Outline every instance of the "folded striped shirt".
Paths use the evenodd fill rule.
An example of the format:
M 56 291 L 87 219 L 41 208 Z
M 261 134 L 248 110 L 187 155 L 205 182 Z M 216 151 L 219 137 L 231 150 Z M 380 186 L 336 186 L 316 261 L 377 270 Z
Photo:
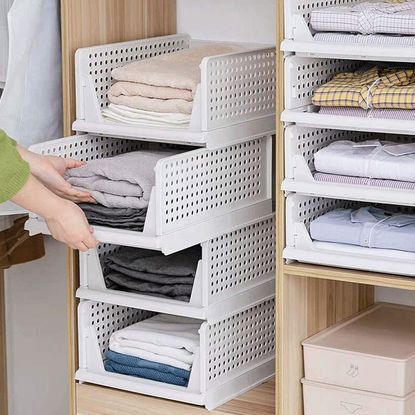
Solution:
M 318 172 L 314 174 L 314 179 L 317 181 L 329 183 L 344 184 L 357 185 L 378 187 L 387 188 L 392 188 L 406 190 L 415 190 L 415 183 L 395 180 L 375 179 L 374 178 L 358 177 L 340 175 L 332 174 L 327 174 Z
M 415 121 L 415 110 L 387 109 L 370 109 L 366 110 L 361 108 L 333 107 L 321 107 L 318 114 L 340 116 L 363 117 L 381 119 L 393 119 L 411 121 Z
M 314 40 L 318 42 L 331 43 L 340 43 L 369 45 L 380 46 L 415 46 L 415 36 L 399 36 L 375 34 L 368 35 L 336 32 L 319 32 L 314 35 Z
M 317 106 L 340 107 L 351 107 L 367 109 L 371 108 L 392 109 L 415 109 L 415 69 L 388 68 L 382 69 L 376 66 L 366 70 L 359 70 L 355 72 L 351 72 L 339 73 L 330 81 L 316 89 L 313 98 L 313 104 Z
M 392 0 L 386 1 L 373 0 L 371 1 L 355 2 L 351 4 L 316 9 L 311 11 L 310 16 L 310 24 L 313 29 L 317 31 L 348 32 L 367 34 L 382 33 L 408 35 L 415 35 L 415 1 Z

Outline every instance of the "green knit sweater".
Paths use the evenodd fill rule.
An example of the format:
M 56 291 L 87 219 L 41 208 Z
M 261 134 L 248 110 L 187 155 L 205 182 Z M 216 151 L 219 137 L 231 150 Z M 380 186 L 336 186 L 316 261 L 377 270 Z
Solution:
M 29 164 L 22 159 L 16 148 L 16 142 L 12 139 L 2 130 L 0 130 L 0 203 L 7 201 L 20 191 L 20 190 L 26 183 L 30 174 L 30 169 Z

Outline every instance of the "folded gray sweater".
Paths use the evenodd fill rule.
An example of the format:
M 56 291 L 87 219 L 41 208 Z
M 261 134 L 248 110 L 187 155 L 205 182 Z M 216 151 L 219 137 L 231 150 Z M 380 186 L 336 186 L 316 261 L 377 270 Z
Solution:
M 93 160 L 83 167 L 68 170 L 65 177 L 68 182 L 76 188 L 90 192 L 93 198 L 100 204 L 108 207 L 119 208 L 131 208 L 140 209 L 148 207 L 152 187 L 155 185 L 155 169 L 157 162 L 161 159 L 177 154 L 177 151 L 157 151 L 143 150 L 120 155 L 109 158 Z

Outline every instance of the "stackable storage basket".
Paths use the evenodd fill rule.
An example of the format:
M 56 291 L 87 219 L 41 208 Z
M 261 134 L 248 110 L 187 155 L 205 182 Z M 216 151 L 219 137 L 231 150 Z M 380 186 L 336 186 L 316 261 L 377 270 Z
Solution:
M 315 335 L 303 342 L 304 354 L 305 378 L 311 381 L 343 387 L 404 398 L 415 391 L 415 337 L 413 329 L 415 322 L 415 308 L 389 304 L 378 304 L 350 319 L 330 327 Z
M 414 262 L 415 258 L 415 253 L 383 249 L 373 249 L 364 247 L 342 244 L 328 244 L 311 240 L 309 232 L 309 226 L 311 221 L 329 211 L 339 208 L 357 208 L 363 205 L 358 202 L 312 196 L 305 196 L 297 194 L 291 194 L 287 197 L 286 206 L 286 247 L 283 254 L 285 259 L 308 263 L 358 269 L 404 275 L 415 276 Z M 391 211 L 393 207 L 389 205 L 385 207 Z M 405 208 L 409 212 L 413 212 L 413 208 Z M 402 208 L 396 207 L 392 210 L 404 210 Z
M 267 298 L 273 297 L 275 292 L 275 221 L 273 215 L 264 219 L 202 243 L 202 257 L 198 265 L 191 298 L 189 303 L 145 295 L 107 289 L 104 280 L 104 269 L 102 258 L 120 248 L 118 246 L 102 244 L 95 250 L 80 254 L 80 287 L 77 294 L 80 298 L 133 307 L 140 307 L 153 311 L 202 319 L 216 319 L 255 304 Z
M 156 183 L 152 191 L 143 233 L 97 226 L 94 235 L 100 242 L 151 249 L 162 250 L 166 255 L 214 238 L 272 213 L 272 191 L 271 187 L 272 175 L 272 137 L 268 136 L 241 143 L 215 150 L 184 148 L 183 153 L 160 160 L 156 167 Z M 145 148 L 158 148 L 159 144 L 84 134 L 52 141 L 32 146 L 31 150 L 38 153 L 64 156 L 87 161 Z M 26 226 L 33 233 L 48 233 L 47 226 L 41 218 L 33 217 Z
M 189 129 L 177 129 L 130 125 L 104 121 L 100 111 L 108 105 L 107 91 L 113 82 L 111 71 L 115 68 L 131 62 L 196 46 L 204 42 L 192 41 L 188 35 L 174 35 L 78 49 L 76 56 L 77 120 L 72 128 L 76 131 L 89 132 L 112 136 L 147 139 L 162 142 L 184 143 L 217 148 L 275 132 L 275 47 L 244 44 L 242 52 L 204 58 L 201 67 L 201 82 L 197 91 Z
M 380 34 L 373 37 L 373 42 L 369 36 L 362 36 L 362 40 L 366 43 L 357 43 L 352 34 L 340 33 L 336 33 L 336 43 L 319 41 L 314 38 L 314 32 L 309 24 L 311 10 L 320 8 L 344 5 L 358 2 L 358 0 L 331 0 L 329 3 L 324 0 L 285 0 L 285 39 L 282 43 L 281 48 L 285 51 L 294 51 L 298 56 L 339 58 L 372 60 L 377 61 L 385 60 L 403 62 L 401 61 L 415 62 L 415 50 L 413 46 L 405 46 L 405 40 L 401 41 L 399 36 L 394 37 L 393 41 L 388 41 L 386 36 Z
M 336 130 L 320 128 L 310 128 L 293 125 L 285 128 L 285 178 L 281 188 L 286 191 L 325 197 L 372 202 L 415 206 L 415 191 L 372 186 L 322 182 L 314 179 L 314 154 L 331 143 L 340 140 L 349 140 L 357 142 L 375 139 L 393 141 L 399 143 L 412 142 L 414 138 L 410 136 L 378 134 L 372 133 Z
M 403 398 L 387 395 L 367 392 L 303 380 L 304 411 L 304 415 L 348 415 L 352 414 L 377 415 L 410 415 L 414 413 L 415 409 L 415 392 Z
M 413 127 L 415 121 L 405 120 L 387 119 L 364 117 L 318 114 L 318 107 L 312 106 L 312 97 L 316 88 L 332 79 L 335 74 L 355 70 L 364 64 L 358 61 L 323 58 L 307 58 L 294 55 L 285 58 L 285 109 L 282 115 L 282 121 L 291 122 L 301 126 L 356 131 L 362 131 L 414 135 L 415 131 Z
M 91 301 L 81 301 L 78 312 L 79 320 L 79 369 L 76 375 L 77 380 L 124 390 L 206 406 L 208 409 L 212 409 L 260 383 L 272 376 L 274 372 L 275 336 L 275 314 L 274 300 L 270 299 L 255 306 L 213 322 L 201 322 L 200 332 L 200 347 L 196 354 L 188 387 L 181 387 L 129 376 L 106 372 L 103 363 L 104 355 L 108 348 L 111 334 L 120 329 L 150 317 L 151 313 L 141 310 Z

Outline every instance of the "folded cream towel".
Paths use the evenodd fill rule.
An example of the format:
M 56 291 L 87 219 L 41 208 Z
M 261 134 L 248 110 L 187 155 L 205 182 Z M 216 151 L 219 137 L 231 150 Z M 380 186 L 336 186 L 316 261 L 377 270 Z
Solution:
M 136 96 L 124 95 L 115 96 L 109 90 L 108 95 L 109 100 L 114 104 L 126 106 L 136 109 L 146 111 L 166 113 L 172 113 L 191 114 L 193 107 L 193 101 L 187 101 L 179 99 L 164 99 L 150 98 L 137 95 Z
M 169 53 L 131 63 L 121 67 L 116 68 L 112 71 L 112 75 L 115 80 L 144 84 L 156 87 L 180 89 L 190 91 L 193 99 L 199 82 L 200 84 L 201 76 L 200 65 L 204 57 L 213 56 L 241 51 L 240 47 L 218 43 L 209 43 L 204 45 L 193 48 L 181 50 L 177 52 Z M 154 92 L 148 96 L 153 97 L 161 98 L 164 90 L 156 95 Z

